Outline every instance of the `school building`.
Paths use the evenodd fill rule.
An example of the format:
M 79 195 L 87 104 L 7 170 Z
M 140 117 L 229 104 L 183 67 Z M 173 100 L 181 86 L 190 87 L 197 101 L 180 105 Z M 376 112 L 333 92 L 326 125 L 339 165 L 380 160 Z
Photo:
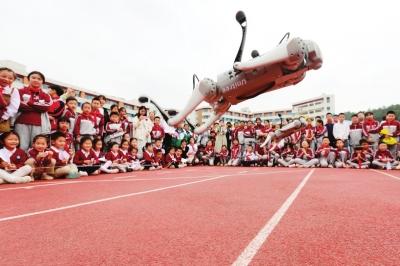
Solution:
M 320 96 L 304 100 L 292 104 L 291 108 L 287 108 L 257 112 L 252 112 L 248 109 L 239 111 L 229 111 L 224 114 L 221 119 L 226 122 L 236 122 L 241 121 L 254 120 L 259 117 L 263 120 L 268 120 L 272 123 L 280 123 L 280 119 L 290 118 L 302 116 L 315 118 L 317 115 L 324 119 L 327 112 L 335 113 L 335 102 L 334 95 L 330 94 L 323 94 Z M 212 107 L 202 107 L 195 110 L 195 115 L 196 123 L 202 124 L 209 118 L 212 113 Z

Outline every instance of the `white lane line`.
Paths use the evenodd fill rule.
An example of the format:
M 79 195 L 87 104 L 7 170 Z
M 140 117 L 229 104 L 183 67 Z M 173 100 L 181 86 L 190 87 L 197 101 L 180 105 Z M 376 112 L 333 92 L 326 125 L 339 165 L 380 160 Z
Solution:
M 204 176 L 195 176 L 189 177 L 185 176 L 179 177 L 170 177 L 148 178 L 144 177 L 140 178 L 132 178 L 133 176 L 118 176 L 111 179 L 84 180 L 69 181 L 63 182 L 42 182 L 38 184 L 34 184 L 27 186 L 12 187 L 0 189 L 0 191 L 31 189 L 38 187 L 59 186 L 64 185 L 84 183 L 89 183 L 112 182 L 117 182 L 130 181 L 163 180 L 189 179 L 195 179 L 200 178 L 211 177 L 209 174 Z M 251 173 L 251 175 L 260 175 L 274 173 L 292 173 L 301 172 L 306 169 L 294 169 L 290 171 L 286 170 L 265 172 Z M 242 171 L 235 175 L 244 175 L 249 171 Z M 225 173 L 228 174 L 233 174 L 231 173 Z
M 39 211 L 18 215 L 0 218 L 0 222 L 19 219 L 22 218 L 27 217 L 44 214 L 54 212 L 60 211 L 68 209 L 77 208 L 83 206 L 95 204 L 114 200 L 128 197 L 141 195 L 155 192 L 167 190 L 179 187 L 182 187 L 194 184 L 210 181 L 230 176 L 240 176 L 240 174 L 225 174 L 218 176 L 214 177 L 195 181 L 169 186 L 159 188 L 138 192 L 137 192 L 111 197 L 85 202 L 75 204 L 71 205 Z M 271 174 L 301 172 L 299 171 L 271 171 L 273 172 L 262 173 L 258 173 L 261 174 L 267 175 Z M 122 181 L 129 181 L 127 180 L 119 180 Z M 95 181 L 97 180 L 92 180 Z
M 188 186 L 194 184 L 210 181 L 218 179 L 229 176 L 230 175 L 222 175 L 211 178 L 205 179 L 189 182 L 176 185 L 168 186 L 144 191 L 125 194 L 117 196 L 104 198 L 96 200 L 84 202 L 76 204 L 55 208 L 23 214 L 19 215 L 0 218 L 0 222 L 3 222 L 33 216 L 54 212 L 75 208 L 83 206 L 90 205 L 119 199 L 124 198 L 141 195 L 151 193 L 167 190 L 180 187 Z
M 314 173 L 315 169 L 312 169 L 303 179 L 301 182 L 278 210 L 266 224 L 258 233 L 252 241 L 248 245 L 232 265 L 237 266 L 249 265 L 252 260 L 267 239 L 273 231 L 287 211 L 294 201 L 313 173 Z
M 380 174 L 388 176 L 398 180 L 400 180 L 400 177 L 393 175 L 390 174 L 386 172 L 376 170 L 372 169 L 371 170 L 377 173 L 381 173 Z

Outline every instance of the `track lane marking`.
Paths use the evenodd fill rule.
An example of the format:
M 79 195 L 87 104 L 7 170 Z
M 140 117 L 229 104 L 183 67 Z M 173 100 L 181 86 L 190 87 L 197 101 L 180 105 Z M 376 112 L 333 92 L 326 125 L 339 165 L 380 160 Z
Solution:
M 372 171 L 377 173 L 391 177 L 395 179 L 400 180 L 400 177 L 393 175 L 390 174 L 382 171 L 374 170 L 376 169 L 371 169 Z
M 173 177 L 169 177 L 149 178 L 143 177 L 135 178 L 131 178 L 137 176 L 126 176 L 114 177 L 111 179 L 105 179 L 85 180 L 81 180 L 62 182 L 52 182 L 30 183 L 33 185 L 14 187 L 0 188 L 0 192 L 2 191 L 17 190 L 21 190 L 26 189 L 24 190 L 32 189 L 38 187 L 59 186 L 64 185 L 84 183 L 89 183 L 112 182 L 136 181 L 143 181 L 150 180 L 148 181 L 161 180 L 169 180 L 190 179 L 194 179 L 198 178 L 211 177 L 209 174 L 204 176 L 197 176 L 199 177 L 194 176 L 188 177 L 189 176 Z M 292 173 L 304 171 L 306 169 L 293 169 L 292 171 L 284 170 L 278 171 L 274 171 L 263 173 L 252 173 L 252 175 L 259 175 L 271 173 L 287 173 L 292 172 Z M 234 175 L 246 175 L 240 172 Z M 235 174 L 233 173 L 225 173 L 228 174 Z
M 251 241 L 243 251 L 232 265 L 235 266 L 240 266 L 249 265 L 254 257 L 270 235 L 279 223 L 299 194 L 313 173 L 314 173 L 315 169 L 312 169 L 303 179 L 300 183 L 292 193 L 275 213 L 264 226 Z
M 99 203 L 106 202 L 123 198 L 147 194 L 161 191 L 168 190 L 180 187 L 183 187 L 199 183 L 220 179 L 225 177 L 240 176 L 243 174 L 236 174 L 226 174 L 200 180 L 163 187 L 142 191 L 136 192 L 110 197 L 84 202 L 79 203 L 65 206 L 38 211 L 17 215 L 4 217 L 0 217 L 0 222 L 10 221 L 33 216 L 55 212 L 66 210 Z M 257 173 L 260 174 L 268 175 L 272 174 L 285 173 L 302 172 L 300 171 L 271 171 L 273 172 L 261 173 Z

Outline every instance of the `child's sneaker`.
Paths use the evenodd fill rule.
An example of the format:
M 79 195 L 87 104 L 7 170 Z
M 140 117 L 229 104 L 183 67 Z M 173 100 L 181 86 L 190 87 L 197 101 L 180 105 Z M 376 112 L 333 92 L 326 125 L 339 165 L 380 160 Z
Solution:
M 46 173 L 45 173 L 43 174 L 41 179 L 46 180 L 52 180 L 55 178 L 51 176 Z
M 84 176 L 88 176 L 88 173 L 84 171 L 79 171 L 79 175 L 80 177 Z

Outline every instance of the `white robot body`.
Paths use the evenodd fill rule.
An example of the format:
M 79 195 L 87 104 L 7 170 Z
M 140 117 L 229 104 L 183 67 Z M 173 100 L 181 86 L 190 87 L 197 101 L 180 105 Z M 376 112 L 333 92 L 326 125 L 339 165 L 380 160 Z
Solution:
M 206 101 L 213 107 L 213 113 L 207 121 L 201 126 L 195 129 L 195 133 L 201 133 L 222 116 L 231 106 L 241 102 L 255 97 L 261 94 L 288 86 L 296 84 L 304 79 L 306 71 L 313 69 L 319 69 L 322 65 L 322 56 L 317 43 L 299 38 L 289 38 L 289 34 L 286 34 L 277 47 L 261 55 L 255 50 L 252 54 L 253 58 L 245 62 L 241 62 L 242 53 L 245 40 L 247 24 L 246 18 L 243 12 L 239 11 L 235 17 L 240 24 L 243 32 L 242 41 L 232 69 L 217 76 L 217 82 L 207 78 L 200 81 L 194 89 L 192 95 L 184 109 L 174 117 L 168 119 L 169 125 L 176 126 L 184 120 L 201 102 Z

